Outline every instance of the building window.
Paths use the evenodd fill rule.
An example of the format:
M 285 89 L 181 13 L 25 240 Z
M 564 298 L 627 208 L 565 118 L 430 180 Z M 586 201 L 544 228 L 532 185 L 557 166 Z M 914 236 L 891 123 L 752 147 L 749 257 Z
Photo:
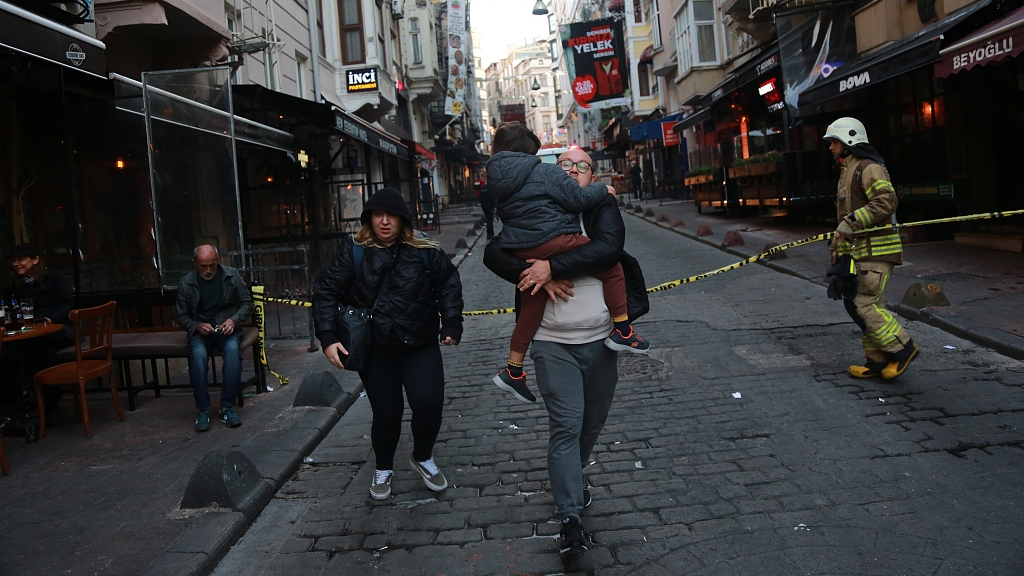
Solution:
M 543 107 L 548 107 L 549 105 L 549 100 L 548 95 L 544 94 L 546 95 L 541 96 L 540 101 L 540 105 Z
M 422 64 L 422 50 L 420 37 L 419 18 L 411 18 L 409 22 L 412 48 L 413 64 L 416 65 Z
M 716 22 L 714 0 L 693 0 L 692 4 L 695 33 L 695 52 L 697 56 L 697 64 L 718 64 L 718 54 L 717 47 L 718 43 L 717 34 L 718 27 Z
M 637 66 L 638 78 L 638 88 L 640 97 L 647 97 L 651 96 L 650 69 L 650 65 L 646 63 Z
M 633 4 L 634 24 L 643 24 L 650 21 L 651 15 L 651 0 L 633 0 Z
M 316 20 L 317 30 L 319 42 L 320 56 L 326 57 L 327 49 L 324 27 L 323 10 L 323 0 L 315 0 L 317 7 Z
M 550 51 L 550 58 L 553 60 L 557 59 L 558 55 L 557 48 L 557 41 L 552 41 L 549 43 Z
M 307 98 L 306 92 L 305 71 L 307 59 L 306 57 L 300 54 L 296 54 L 296 72 L 297 94 L 299 98 Z
M 655 49 L 660 49 L 663 47 L 661 35 L 661 29 L 659 3 L 654 1 L 652 8 L 653 12 L 652 25 L 652 35 L 653 45 Z
M 556 30 L 555 21 L 554 19 L 555 17 L 553 13 L 548 13 L 548 28 L 549 34 L 553 34 Z
M 382 4 L 378 2 L 376 5 L 377 19 L 377 36 L 380 48 L 380 52 L 379 57 L 382 65 L 386 66 L 387 62 L 387 53 L 385 49 L 385 32 L 386 28 L 384 22 L 384 9 Z
M 365 62 L 364 48 L 363 29 L 361 18 L 361 11 L 360 0 L 340 0 L 340 22 L 339 33 L 341 38 L 342 56 L 342 64 L 353 64 Z
M 682 76 L 688 74 L 692 66 L 692 60 L 690 52 L 689 23 L 688 10 L 684 7 L 677 15 L 675 21 L 675 40 L 677 55 L 677 64 L 679 75 Z

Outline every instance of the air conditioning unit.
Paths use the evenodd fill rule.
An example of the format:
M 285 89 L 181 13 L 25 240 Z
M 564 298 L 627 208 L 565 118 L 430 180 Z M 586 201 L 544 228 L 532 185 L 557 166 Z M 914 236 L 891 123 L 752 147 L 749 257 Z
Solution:
M 398 19 L 404 18 L 404 0 L 391 0 L 391 9 L 393 18 Z

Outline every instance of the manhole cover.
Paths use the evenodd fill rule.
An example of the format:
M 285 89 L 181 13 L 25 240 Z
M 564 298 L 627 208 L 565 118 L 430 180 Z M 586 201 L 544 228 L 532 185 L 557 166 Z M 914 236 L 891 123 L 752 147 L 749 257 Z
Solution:
M 946 283 L 961 283 L 974 281 L 982 279 L 981 277 L 960 272 L 951 272 L 922 277 L 922 278 L 933 282 Z
M 628 355 L 623 354 L 619 356 L 618 365 L 618 375 L 620 379 L 636 379 L 656 373 L 661 369 L 661 363 L 647 356 L 630 354 Z

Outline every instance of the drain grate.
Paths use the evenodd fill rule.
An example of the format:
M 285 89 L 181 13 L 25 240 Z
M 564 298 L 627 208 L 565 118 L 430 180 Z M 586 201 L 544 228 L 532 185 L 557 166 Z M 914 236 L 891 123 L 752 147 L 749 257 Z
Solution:
M 949 272 L 923 277 L 923 279 L 940 283 L 961 283 L 970 282 L 983 279 L 981 277 L 961 272 Z
M 639 379 L 657 372 L 661 369 L 662 363 L 645 355 L 624 354 L 620 354 L 618 361 L 618 372 L 619 378 L 624 380 Z

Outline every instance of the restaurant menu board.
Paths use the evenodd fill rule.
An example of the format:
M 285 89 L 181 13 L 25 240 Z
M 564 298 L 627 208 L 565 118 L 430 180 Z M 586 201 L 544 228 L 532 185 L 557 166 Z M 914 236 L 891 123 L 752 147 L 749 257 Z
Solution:
M 462 114 L 465 100 L 466 85 L 469 81 L 467 74 L 467 55 L 469 38 L 465 26 L 466 4 L 469 0 L 447 0 L 448 24 L 447 44 L 448 48 L 448 83 L 445 101 L 445 114 L 457 116 Z
M 597 109 L 628 105 L 632 102 L 627 94 L 628 75 L 621 21 L 608 18 L 599 20 L 560 25 L 559 30 L 575 100 L 581 108 Z

